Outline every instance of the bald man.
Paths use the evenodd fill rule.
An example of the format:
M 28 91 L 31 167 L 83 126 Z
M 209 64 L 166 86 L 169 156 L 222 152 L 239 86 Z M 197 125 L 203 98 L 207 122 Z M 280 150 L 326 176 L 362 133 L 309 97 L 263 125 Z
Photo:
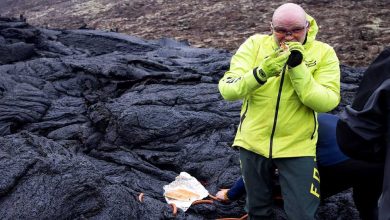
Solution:
M 269 219 L 273 218 L 272 207 L 272 178 L 275 168 L 279 173 L 279 180 L 284 200 L 284 208 L 289 219 L 294 220 L 314 219 L 320 201 L 319 176 L 315 159 L 316 155 L 316 145 L 318 134 L 317 112 L 328 112 L 337 106 L 340 100 L 340 76 L 339 61 L 332 47 L 315 39 L 318 29 L 316 22 L 298 5 L 290 3 L 281 5 L 273 14 L 271 25 L 272 35 L 263 35 L 257 34 L 250 37 L 243 43 L 231 59 L 230 68 L 219 82 L 219 89 L 224 99 L 231 101 L 242 100 L 242 106 L 239 123 L 233 146 L 240 148 L 240 161 L 245 187 L 247 191 L 247 201 L 246 208 L 250 219 Z

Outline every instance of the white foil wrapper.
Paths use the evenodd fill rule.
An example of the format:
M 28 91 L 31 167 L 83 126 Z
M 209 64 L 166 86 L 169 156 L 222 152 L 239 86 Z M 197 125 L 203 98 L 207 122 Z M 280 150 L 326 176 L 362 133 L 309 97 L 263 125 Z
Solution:
M 208 191 L 204 187 L 197 179 L 193 177 L 189 174 L 185 172 L 181 172 L 175 179 L 174 181 L 167 185 L 163 186 L 164 192 L 164 196 L 168 204 L 174 203 L 176 207 L 181 209 L 185 212 L 191 205 L 194 201 L 203 199 L 209 195 Z M 178 195 L 177 199 L 169 197 L 168 199 L 167 194 L 173 194 L 185 191 L 190 193 L 184 194 L 182 193 Z

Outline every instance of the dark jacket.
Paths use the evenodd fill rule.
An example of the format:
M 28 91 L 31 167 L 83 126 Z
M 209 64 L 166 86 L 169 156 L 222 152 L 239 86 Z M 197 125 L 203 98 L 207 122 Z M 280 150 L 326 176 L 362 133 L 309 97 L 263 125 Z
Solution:
M 386 48 L 376 59 L 365 72 L 358 90 L 351 106 L 347 106 L 341 117 L 342 122 L 340 122 L 337 131 L 337 138 L 341 149 L 349 156 L 358 159 L 364 159 L 374 161 L 382 161 L 385 165 L 383 188 L 382 196 L 379 202 L 379 220 L 390 220 L 390 48 Z

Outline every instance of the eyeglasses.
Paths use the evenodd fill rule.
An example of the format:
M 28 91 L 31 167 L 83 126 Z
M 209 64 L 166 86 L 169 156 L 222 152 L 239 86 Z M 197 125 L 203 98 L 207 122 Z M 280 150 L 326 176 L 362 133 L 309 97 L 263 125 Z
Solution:
M 286 35 L 284 36 L 290 35 L 294 35 L 301 34 L 309 25 L 309 24 L 307 21 L 304 27 L 296 27 L 290 30 L 285 29 L 287 28 L 279 27 L 274 27 L 272 23 L 271 22 L 271 27 L 274 32 L 279 35 Z

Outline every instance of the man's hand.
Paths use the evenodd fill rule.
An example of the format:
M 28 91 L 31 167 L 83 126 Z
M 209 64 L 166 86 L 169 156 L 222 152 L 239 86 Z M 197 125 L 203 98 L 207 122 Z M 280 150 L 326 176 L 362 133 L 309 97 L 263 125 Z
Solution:
M 274 52 L 264 59 L 262 63 L 261 63 L 259 67 L 255 68 L 255 72 L 258 78 L 263 82 L 267 81 L 268 78 L 276 75 L 280 74 L 282 70 L 290 55 L 290 51 L 285 51 L 285 52 L 281 49 L 279 49 Z
M 229 199 L 227 195 L 229 189 L 220 189 L 222 190 L 218 191 L 215 197 L 220 201 L 225 202 L 229 201 Z
M 288 66 L 293 68 L 301 64 L 304 58 L 304 48 L 302 44 L 298 42 L 287 42 L 287 43 L 289 50 L 291 53 L 287 62 Z

